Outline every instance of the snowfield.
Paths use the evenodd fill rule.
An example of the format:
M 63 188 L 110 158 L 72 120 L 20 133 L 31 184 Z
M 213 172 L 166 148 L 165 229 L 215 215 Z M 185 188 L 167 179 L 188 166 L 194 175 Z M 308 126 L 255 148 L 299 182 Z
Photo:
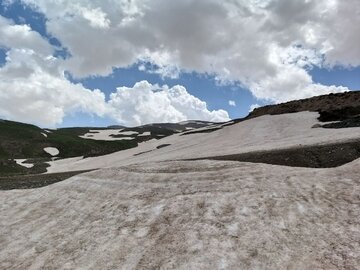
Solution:
M 304 145 L 320 145 L 335 142 L 342 142 L 360 138 L 360 128 L 329 129 L 312 127 L 317 123 L 318 113 L 303 112 L 297 113 L 259 117 L 228 126 L 213 132 L 184 135 L 177 134 L 158 140 L 143 142 L 138 147 L 100 157 L 86 158 L 79 157 L 52 161 L 47 172 L 58 172 L 101 168 L 48 186 L 36 189 L 0 191 L 0 269 L 331 269 L 360 269 L 360 158 L 337 168 L 316 169 L 243 162 L 204 160 L 181 160 L 186 159 L 297 147 Z
M 0 242 L 2 247 L 0 251 L 0 269 L 248 269 L 359 269 L 360 262 L 360 227 L 359 186 L 360 159 L 348 164 L 334 169 L 312 169 L 223 161 L 160 162 L 134 165 L 90 172 L 46 187 L 32 190 L 0 191 Z
M 138 147 L 110 154 L 105 156 L 82 159 L 76 162 L 71 159 L 67 162 L 65 160 L 49 162 L 48 172 L 57 172 L 83 170 L 117 166 L 154 161 L 160 161 L 186 159 L 216 156 L 251 152 L 295 147 L 309 145 L 326 144 L 345 141 L 360 138 L 360 128 L 329 129 L 321 128 L 312 128 L 315 124 L 319 124 L 317 118 L 319 113 L 311 112 L 301 112 L 281 115 L 266 115 L 245 121 L 208 133 L 200 133 L 185 135 L 177 134 L 166 137 L 160 140 L 153 140 L 139 144 Z M 158 145 L 170 144 L 168 147 L 157 149 Z

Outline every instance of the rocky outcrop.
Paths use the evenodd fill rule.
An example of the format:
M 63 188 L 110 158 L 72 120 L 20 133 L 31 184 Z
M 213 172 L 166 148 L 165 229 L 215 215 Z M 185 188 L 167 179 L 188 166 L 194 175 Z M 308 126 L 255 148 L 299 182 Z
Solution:
M 316 111 L 321 114 L 320 121 L 330 121 L 343 120 L 347 119 L 351 116 L 355 115 L 360 114 L 360 91 L 354 91 L 350 92 L 340 93 L 335 94 L 323 95 L 310 98 L 306 99 L 297 100 L 279 104 L 266 106 L 254 109 L 247 118 L 251 118 L 258 117 L 264 115 L 276 115 L 281 114 L 298 112 L 305 111 Z

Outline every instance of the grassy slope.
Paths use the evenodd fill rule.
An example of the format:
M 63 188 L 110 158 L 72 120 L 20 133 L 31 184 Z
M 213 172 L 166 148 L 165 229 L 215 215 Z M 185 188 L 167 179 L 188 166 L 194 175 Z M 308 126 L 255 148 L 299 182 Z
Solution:
M 82 156 L 86 157 L 103 155 L 122 150 L 136 147 L 139 142 L 153 138 L 160 139 L 186 129 L 186 126 L 202 126 L 208 124 L 207 122 L 196 122 L 185 125 L 179 124 L 156 124 L 130 128 L 124 128 L 123 131 L 137 131 L 138 133 L 151 132 L 150 136 L 139 136 L 132 140 L 105 141 L 80 138 L 79 136 L 87 133 L 91 130 L 99 130 L 107 128 L 85 127 L 62 128 L 46 132 L 45 130 L 33 125 L 17 122 L 0 120 L 0 176 L 18 174 L 34 174 L 44 172 L 47 165 L 45 162 L 50 160 L 51 156 L 42 150 L 46 147 L 55 147 L 60 150 L 59 158 L 65 158 L 78 156 Z M 35 165 L 32 169 L 28 169 L 17 164 L 13 159 L 26 159 L 31 163 Z M 112 137 L 120 137 L 127 136 L 119 134 Z M 46 138 L 43 134 L 47 134 Z
M 58 148 L 60 152 L 59 157 L 64 158 L 78 156 L 93 156 L 102 155 L 138 146 L 135 141 L 100 141 L 83 139 L 78 136 L 88 132 L 89 128 L 70 128 L 54 130 L 50 133 L 47 133 L 42 129 L 33 125 L 10 121 L 6 121 L 0 120 L 0 174 L 28 173 L 32 173 L 45 170 L 42 163 L 51 157 L 43 151 L 43 147 L 54 147 Z M 14 161 L 10 160 L 16 158 L 30 158 L 41 162 L 37 167 L 30 170 L 18 165 Z M 46 133 L 46 137 L 40 133 Z
M 81 138 L 76 135 L 67 134 L 67 132 L 64 133 L 60 130 L 52 133 L 48 134 L 48 142 L 50 142 L 52 146 L 58 148 L 60 152 L 59 156 L 63 157 L 86 156 L 84 157 L 102 155 L 130 148 L 137 146 L 137 143 L 134 141 L 104 141 L 85 139 Z

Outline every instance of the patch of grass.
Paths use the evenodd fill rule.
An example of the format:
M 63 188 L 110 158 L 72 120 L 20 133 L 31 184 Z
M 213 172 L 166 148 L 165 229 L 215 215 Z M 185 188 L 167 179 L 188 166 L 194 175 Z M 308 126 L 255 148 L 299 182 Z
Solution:
M 29 163 L 33 164 L 33 167 L 29 168 L 27 168 L 16 163 L 14 160 L 10 159 L 0 159 L 0 176 L 9 176 L 18 175 L 37 174 L 46 172 L 46 168 L 50 165 L 45 162 L 52 160 L 49 158 L 35 158 L 33 159 L 29 159 L 24 163 Z
M 69 128 L 62 128 L 55 130 L 53 130 L 51 131 L 57 133 L 55 134 L 68 135 L 72 136 L 70 135 L 80 136 L 85 134 L 89 132 L 90 129 L 95 129 L 97 128 L 85 127 L 73 127 Z
M 16 163 L 16 162 L 11 163 L 7 160 L 0 160 L 0 175 L 8 175 L 19 174 L 23 174 L 26 172 L 25 168 L 17 164 Z
M 71 135 L 65 135 L 57 132 L 53 132 L 48 135 L 48 142 L 53 146 L 57 148 L 60 152 L 59 156 L 64 158 L 68 157 L 81 156 L 86 156 L 84 157 L 103 155 L 122 150 L 138 146 L 135 141 L 105 141 L 86 139 L 81 138 L 77 136 Z
M 9 121 L 0 121 L 0 158 L 15 158 L 38 157 L 45 157 L 47 153 L 44 153 L 43 148 L 47 146 L 46 139 L 41 133 L 43 130 L 33 125 L 32 125 Z
M 47 134 L 47 138 L 41 134 L 46 132 L 42 129 L 36 126 L 10 121 L 0 121 L 0 157 L 4 159 L 23 158 L 45 158 L 50 156 L 42 150 L 46 147 L 53 147 L 58 148 L 60 152 L 59 157 L 65 158 L 77 156 L 91 156 L 102 155 L 138 146 L 135 141 L 105 141 L 91 140 L 78 137 L 88 132 L 90 128 L 65 128 L 54 130 Z

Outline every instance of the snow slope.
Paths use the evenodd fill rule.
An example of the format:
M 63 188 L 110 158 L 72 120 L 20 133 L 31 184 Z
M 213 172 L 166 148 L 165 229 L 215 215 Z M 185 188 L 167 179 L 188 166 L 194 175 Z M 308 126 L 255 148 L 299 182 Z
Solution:
M 296 168 L 270 165 L 223 161 L 205 161 L 176 161 L 139 164 L 90 172 L 43 188 L 28 190 L 0 191 L 0 269 L 331 269 L 360 269 L 360 262 L 359 184 L 360 160 L 337 168 L 325 169 Z
M 282 149 L 304 145 L 325 144 L 350 140 L 360 138 L 360 128 L 329 129 L 319 128 L 312 128 L 314 125 L 319 123 L 317 119 L 319 113 L 313 112 L 301 112 L 297 113 L 278 115 L 267 115 L 247 120 L 230 126 L 226 126 L 219 130 L 208 133 L 201 133 L 185 135 L 177 134 L 158 140 L 154 140 L 142 143 L 136 148 L 126 150 L 104 156 L 83 159 L 76 162 L 63 160 L 50 162 L 50 166 L 47 172 L 56 172 L 100 168 L 118 166 L 145 162 L 195 158 L 234 154 L 276 149 Z M 169 146 L 159 149 L 157 147 L 164 144 L 170 144 Z
M 163 139 L 144 142 L 135 148 L 100 157 L 63 159 L 51 162 L 49 172 L 101 168 L 39 189 L 0 191 L 0 269 L 348 269 L 360 269 L 360 199 L 360 159 L 339 167 L 327 169 L 302 168 L 240 162 L 203 160 L 191 161 L 180 161 L 175 159 L 182 159 L 213 156 L 345 141 L 360 138 L 360 128 L 329 129 L 312 128 L 317 122 L 318 113 L 302 112 L 298 113 L 260 117 L 238 123 L 213 132 L 184 135 L 177 134 Z

